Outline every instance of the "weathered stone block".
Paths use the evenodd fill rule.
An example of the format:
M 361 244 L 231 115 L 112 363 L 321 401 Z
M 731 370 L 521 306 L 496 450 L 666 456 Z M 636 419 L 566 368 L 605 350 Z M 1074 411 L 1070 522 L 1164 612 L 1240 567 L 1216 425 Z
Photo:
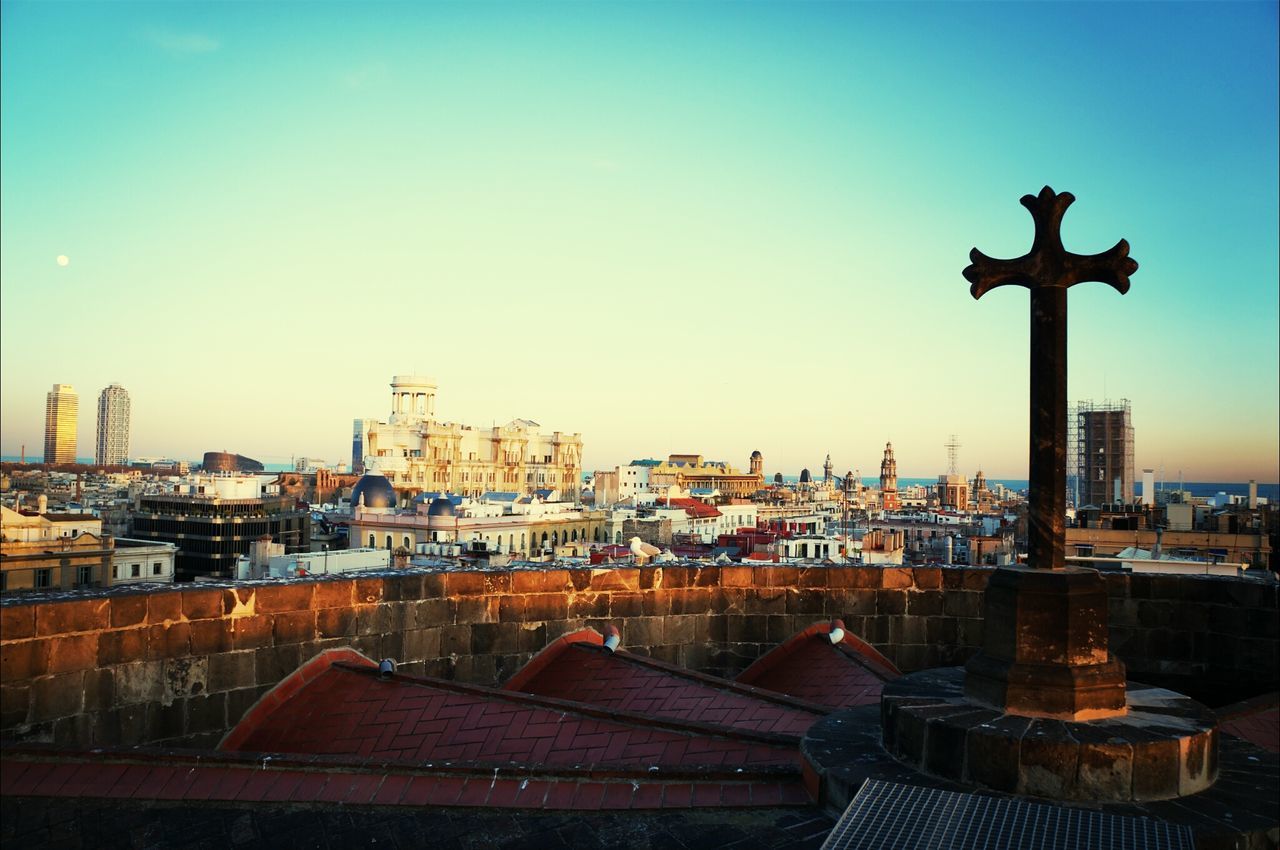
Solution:
M 0 728 L 9 729 L 27 722 L 31 700 L 31 685 L 25 681 L 19 684 L 8 684 L 0 685 Z
M 186 705 L 187 716 L 186 723 L 186 734 L 194 734 L 208 732 L 225 732 L 229 727 L 226 712 L 227 698 L 225 693 L 218 693 L 188 699 Z
M 894 567 L 884 567 L 882 570 L 882 587 L 888 589 L 903 589 L 912 587 L 914 583 L 912 568 Z
M 463 624 L 446 626 L 441 629 L 441 651 L 443 655 L 462 656 L 469 654 L 471 650 L 471 626 Z
M 160 701 L 164 694 L 164 663 L 160 661 L 145 661 L 118 665 L 114 670 L 115 704 L 120 707 L 137 704 Z
M 942 586 L 942 569 L 935 567 L 912 567 L 913 586 L 919 590 L 939 590 Z
M 386 605 L 370 604 L 366 605 L 362 604 L 355 608 L 357 620 L 356 631 L 358 635 L 378 635 L 386 633 L 389 629 L 390 614 Z
M 561 620 L 567 617 L 568 604 L 566 596 L 562 593 L 547 593 L 533 595 L 526 597 L 526 616 L 530 621 L 545 620 Z
M 110 602 L 107 598 L 60 601 L 40 603 L 35 606 L 35 615 L 36 634 L 43 636 L 85 631 L 97 631 L 108 627 Z
M 301 648 L 297 645 L 284 645 L 286 646 L 262 648 L 255 650 L 255 677 L 258 684 L 276 684 L 299 667 L 301 660 Z M 372 647 L 372 651 L 376 656 L 376 647 Z M 359 644 L 358 638 L 352 642 Z
M 30 715 L 31 721 L 37 723 L 80 714 L 83 710 L 84 689 L 83 684 L 84 672 L 74 672 L 65 674 L 42 677 L 33 681 L 31 687 L 32 705 Z
M 518 639 L 518 647 L 521 652 L 535 653 L 542 650 L 549 641 L 547 624 L 543 623 L 526 623 L 521 624 Z
M 256 683 L 255 672 L 255 652 L 251 650 L 228 652 L 212 655 L 208 660 L 207 683 L 210 692 L 221 692 L 253 687 Z
M 771 614 L 778 615 L 786 613 L 786 607 L 788 591 L 784 588 L 764 588 L 760 589 L 750 589 L 746 591 L 744 610 L 749 614 L 767 615 Z
M 980 617 L 982 612 L 981 605 L 982 595 L 974 591 L 948 590 L 942 594 L 943 602 L 943 613 L 948 616 L 961 617 Z
M 689 615 L 675 615 L 661 618 L 663 627 L 662 644 L 677 646 L 692 643 L 695 639 L 697 618 Z
M 643 595 L 639 593 L 625 592 L 614 592 L 609 595 L 608 616 L 616 618 L 624 618 L 642 616 L 644 612 L 643 607 Z M 543 619 L 552 619 L 548 617 Z
M 208 669 L 208 658 L 174 658 L 163 661 L 164 677 L 164 693 L 161 700 L 168 703 L 174 700 L 207 693 Z
M 906 607 L 906 591 L 897 589 L 887 589 L 877 591 L 877 613 L 885 615 L 899 615 L 905 613 Z
M 375 604 L 387 597 L 387 586 L 381 578 L 370 578 L 368 579 L 356 579 L 353 587 L 354 600 L 355 604 Z
M 936 591 L 908 591 L 906 612 L 912 616 L 927 617 L 942 615 L 943 610 L 943 598 L 941 593 Z
M 309 610 L 277 613 L 272 617 L 274 640 L 276 644 L 299 643 L 317 638 L 317 621 L 316 612 Z M 385 606 L 380 606 L 382 611 L 388 613 Z
M 617 567 L 593 570 L 591 578 L 590 589 L 598 592 L 603 591 L 639 591 L 639 570 L 634 568 Z
M 348 608 L 354 605 L 355 599 L 354 594 L 355 582 L 351 580 L 328 580 L 317 582 L 314 586 L 312 604 L 316 609 L 337 608 Z
M 182 622 L 171 622 L 167 624 L 153 625 L 146 627 L 147 637 L 147 646 L 146 655 L 147 659 L 161 659 L 179 656 L 184 656 L 190 654 L 190 627 L 188 623 Z
M 482 623 L 497 622 L 499 618 L 499 597 L 475 596 L 473 597 L 459 597 L 450 601 L 454 611 L 454 620 L 458 623 Z
M 111 599 L 110 612 L 110 627 L 117 628 L 138 625 L 146 622 L 148 609 L 147 596 L 140 594 L 121 594 Z
M 176 591 L 163 591 L 146 594 L 147 606 L 147 622 L 151 624 L 161 624 L 167 621 L 178 621 L 181 617 L 181 593 Z
M 621 629 L 623 645 L 629 649 L 641 647 L 650 648 L 662 644 L 662 623 L 660 618 L 646 617 L 637 617 L 625 620 L 622 624 Z
M 272 621 L 270 616 L 250 616 L 232 619 L 231 631 L 233 639 L 233 644 L 236 649 L 245 649 L 265 647 L 270 645 L 273 638 Z
M 209 655 L 229 651 L 235 645 L 231 629 L 231 621 L 224 619 L 208 620 L 199 620 L 189 623 L 189 633 L 191 652 L 197 655 Z
M 447 596 L 454 597 L 468 595 L 483 595 L 485 591 L 484 578 L 481 573 L 461 572 L 451 572 L 445 574 L 444 579 L 445 592 Z
M 351 608 L 326 608 L 316 611 L 316 634 L 318 638 L 336 638 L 348 636 L 355 634 L 357 616 L 355 610 Z
M 787 612 L 791 614 L 806 615 L 815 621 L 824 618 L 825 595 L 822 591 L 814 590 L 793 590 L 788 593 L 787 604 Z
M 63 673 L 91 669 L 96 666 L 98 651 L 98 633 L 85 633 L 57 637 L 49 640 L 49 655 L 48 672 L 53 673 Z
M 9 641 L 31 638 L 35 635 L 35 619 L 36 605 L 12 605 L 0 608 L 0 640 Z
M 22 640 L 0 644 L 0 681 L 7 683 L 26 681 L 45 674 L 48 670 L 51 640 Z
M 89 713 L 107 711 L 115 704 L 114 671 L 109 669 L 90 669 L 85 672 L 83 683 L 84 691 L 84 711 Z
M 575 594 L 568 602 L 568 616 L 575 617 L 607 618 L 610 613 L 611 594 L 593 594 L 588 592 Z
M 306 610 L 312 607 L 313 595 L 316 584 L 311 582 L 300 582 L 287 584 L 263 586 L 255 588 L 255 612 L 259 614 Z
M 223 592 L 220 588 L 206 590 L 181 590 L 181 607 L 183 615 L 189 620 L 208 619 L 221 617 L 223 613 Z

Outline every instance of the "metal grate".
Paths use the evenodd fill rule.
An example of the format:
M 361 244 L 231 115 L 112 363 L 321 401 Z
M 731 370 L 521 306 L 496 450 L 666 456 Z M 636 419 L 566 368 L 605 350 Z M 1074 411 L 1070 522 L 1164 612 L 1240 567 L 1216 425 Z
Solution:
M 1148 818 L 1123 816 L 1013 798 L 994 797 L 869 780 L 860 789 L 824 843 L 821 850 L 1109 850 L 1195 850 L 1190 828 Z

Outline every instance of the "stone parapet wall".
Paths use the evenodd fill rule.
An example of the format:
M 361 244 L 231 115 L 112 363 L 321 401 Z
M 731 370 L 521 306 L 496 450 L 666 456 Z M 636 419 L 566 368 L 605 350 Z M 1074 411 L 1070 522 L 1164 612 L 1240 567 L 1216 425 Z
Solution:
M 5 600 L 0 612 L 0 734 L 9 739 L 42 740 L 83 746 L 171 742 L 207 745 L 221 737 L 262 694 L 318 651 L 350 645 L 372 658 L 395 657 L 404 671 L 485 684 L 501 684 L 551 640 L 582 627 L 618 626 L 625 649 L 714 674 L 734 676 L 771 647 L 816 621 L 838 618 L 906 671 L 963 663 L 982 642 L 982 593 L 991 570 L 978 568 L 798 567 L 772 565 L 462 572 L 392 571 L 358 578 L 336 577 L 211 587 L 197 585 L 90 592 L 71 599 Z M 1252 684 L 1252 694 L 1277 687 L 1277 587 L 1229 579 L 1116 575 L 1110 581 L 1113 644 L 1136 678 Z

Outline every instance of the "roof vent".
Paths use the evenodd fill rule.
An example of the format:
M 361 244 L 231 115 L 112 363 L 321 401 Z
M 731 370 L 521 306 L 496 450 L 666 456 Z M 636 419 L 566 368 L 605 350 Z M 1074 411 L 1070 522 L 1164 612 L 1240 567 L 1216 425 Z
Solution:
M 395 674 L 397 665 L 395 661 L 389 657 L 381 661 L 379 665 L 379 679 L 386 680 Z
M 611 652 L 616 651 L 622 641 L 617 627 L 610 625 L 605 628 L 605 639 L 603 644 L 605 648 Z
M 844 626 L 842 620 L 837 619 L 832 621 L 829 633 L 828 638 L 833 645 L 841 643 L 845 635 Z

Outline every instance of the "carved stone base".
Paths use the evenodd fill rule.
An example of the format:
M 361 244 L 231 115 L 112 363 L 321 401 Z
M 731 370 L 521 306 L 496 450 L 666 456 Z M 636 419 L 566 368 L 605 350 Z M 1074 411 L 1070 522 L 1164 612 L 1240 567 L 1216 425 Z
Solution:
M 1122 715 L 1126 710 L 1124 665 L 1108 652 L 1107 608 L 1108 600 L 1105 582 L 1096 570 L 1075 568 L 1052 570 L 1013 567 L 996 570 L 985 591 L 984 649 L 968 663 L 964 694 L 972 701 L 1005 713 L 1077 721 Z
M 1066 800 L 1097 801 L 1144 801 L 1176 798 L 1198 793 L 1212 785 L 1217 775 L 1217 726 L 1213 712 L 1190 698 L 1168 690 L 1130 684 L 1125 714 L 1088 722 L 1072 722 L 1002 713 L 967 697 L 962 668 L 942 668 L 910 675 L 885 685 L 881 703 L 883 743 L 888 752 L 912 768 L 940 778 L 1000 791 Z

